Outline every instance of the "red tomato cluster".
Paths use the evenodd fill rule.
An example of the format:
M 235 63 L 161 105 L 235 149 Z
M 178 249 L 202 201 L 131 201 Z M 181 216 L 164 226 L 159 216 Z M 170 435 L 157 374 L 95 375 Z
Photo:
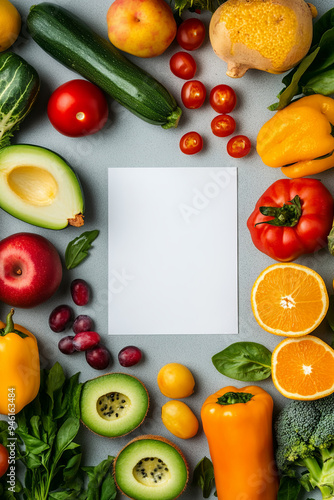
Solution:
M 203 83 L 198 80 L 193 80 L 197 70 L 196 62 L 192 55 L 183 51 L 174 54 L 170 60 L 170 68 L 173 74 L 177 77 L 188 81 L 183 86 L 181 92 L 181 99 L 184 106 L 188 109 L 198 109 L 204 104 L 207 92 Z M 210 90 L 209 101 L 211 106 L 219 115 L 214 117 L 211 123 L 211 129 L 213 134 L 218 137 L 226 137 L 230 135 L 235 131 L 236 125 L 234 118 L 228 114 L 236 107 L 237 99 L 235 92 L 230 86 L 223 84 L 219 84 Z M 195 18 L 190 18 L 183 22 L 178 29 L 176 39 L 182 49 L 189 51 L 196 50 L 203 44 L 205 37 L 205 28 L 203 22 Z M 248 137 L 241 135 L 237 135 L 230 139 L 227 144 L 227 151 L 229 155 L 235 158 L 240 158 L 247 155 L 251 149 L 251 143 Z M 180 148 L 183 153 L 188 154 L 194 154 L 200 152 L 203 146 L 203 139 L 199 133 L 192 131 L 184 135 L 180 141 Z

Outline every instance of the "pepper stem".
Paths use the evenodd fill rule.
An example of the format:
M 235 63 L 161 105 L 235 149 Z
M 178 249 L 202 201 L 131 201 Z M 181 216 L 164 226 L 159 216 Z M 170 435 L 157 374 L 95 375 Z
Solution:
M 229 405 L 241 403 L 246 403 L 252 399 L 253 395 L 249 393 L 235 392 L 227 392 L 222 396 L 218 398 L 216 403 L 222 405 Z
M 6 325 L 3 331 L 3 334 L 4 336 L 8 334 L 9 333 L 14 331 L 14 323 L 12 318 L 14 313 L 14 309 L 12 308 L 8 314 L 6 320 Z
M 272 219 L 267 221 L 263 221 L 254 225 L 256 226 L 260 224 L 269 224 L 274 226 L 278 226 L 293 227 L 297 224 L 302 214 L 301 203 L 300 197 L 297 194 L 293 199 L 288 202 L 290 204 L 284 204 L 280 207 L 267 207 L 263 206 L 259 208 L 261 214 L 266 216 L 275 217 Z

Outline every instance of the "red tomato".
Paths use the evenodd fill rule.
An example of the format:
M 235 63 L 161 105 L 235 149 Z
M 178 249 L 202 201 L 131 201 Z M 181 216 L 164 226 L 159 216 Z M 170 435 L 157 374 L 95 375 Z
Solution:
M 235 158 L 240 158 L 245 156 L 250 152 L 251 148 L 251 143 L 248 137 L 247 137 L 243 135 L 237 135 L 230 139 L 227 144 L 227 151 L 229 155 Z
M 180 148 L 182 152 L 188 155 L 190 155 L 198 153 L 202 149 L 203 145 L 203 140 L 201 135 L 196 132 L 192 131 L 187 133 L 183 135 L 180 141 Z
M 9 454 L 7 448 L 1 444 L 0 445 L 0 477 L 1 477 L 7 472 L 9 464 Z
M 210 104 L 215 111 L 219 113 L 230 113 L 234 108 L 236 104 L 236 99 L 237 101 L 236 95 L 234 91 L 231 87 L 227 85 L 222 84 L 216 86 L 211 90 L 210 95 Z
M 229 115 L 222 114 L 215 117 L 211 122 L 211 127 L 213 134 L 219 137 L 225 137 L 230 135 L 234 132 L 236 125 L 235 120 Z
M 176 39 L 179 45 L 184 49 L 190 51 L 198 49 L 202 44 L 205 38 L 205 27 L 202 21 L 193 17 L 182 22 L 177 31 Z
M 170 68 L 173 74 L 178 77 L 187 80 L 191 79 L 195 76 L 196 70 L 196 63 L 193 57 L 189 54 L 181 51 L 176 53 L 171 57 L 170 62 Z
M 55 127 L 58 132 L 70 137 L 76 137 L 89 135 L 98 132 L 106 123 L 108 116 L 108 103 L 102 91 L 95 85 L 88 81 L 76 79 L 65 83 L 56 89 L 51 96 L 48 103 L 47 111 L 50 122 Z
M 191 109 L 196 109 L 202 106 L 205 100 L 206 96 L 206 90 L 204 85 L 200 81 L 196 80 L 192 80 L 185 83 L 182 88 L 181 93 L 181 98 L 183 103 L 186 108 Z
M 281 179 L 273 183 L 263 194 L 257 202 L 254 210 L 247 222 L 247 226 L 250 232 L 254 245 L 261 251 L 277 261 L 288 262 L 296 259 L 302 255 L 317 252 L 321 248 L 327 246 L 327 236 L 331 230 L 333 219 L 333 196 L 320 180 L 308 178 L 297 178 L 295 179 Z

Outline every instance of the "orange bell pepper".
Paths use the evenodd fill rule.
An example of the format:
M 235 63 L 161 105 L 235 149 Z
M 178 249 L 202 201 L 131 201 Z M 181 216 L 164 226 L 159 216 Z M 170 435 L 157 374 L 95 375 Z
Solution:
M 6 325 L 0 321 L 0 414 L 10 414 L 17 413 L 37 396 L 40 385 L 40 365 L 37 341 L 34 335 L 23 327 L 19 325 L 14 325 L 12 319 L 14 311 L 13 308 L 8 315 Z
M 231 386 L 223 388 L 207 398 L 202 407 L 201 413 L 203 428 L 207 438 L 214 469 L 215 481 L 219 500 L 276 500 L 278 488 L 278 477 L 274 460 L 272 426 L 273 400 L 267 392 L 256 386 L 250 386 L 239 389 Z

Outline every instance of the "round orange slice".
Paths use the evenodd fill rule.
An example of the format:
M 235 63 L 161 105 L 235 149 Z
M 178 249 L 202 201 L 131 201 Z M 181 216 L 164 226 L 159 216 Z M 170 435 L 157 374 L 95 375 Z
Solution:
M 328 309 L 329 301 L 327 290 L 324 282 L 320 275 L 308 267 L 292 263 L 280 263 L 267 267 L 259 276 L 253 286 L 251 294 L 251 302 L 254 315 L 257 322 L 264 330 L 277 335 L 292 337 L 303 336 L 313 331 L 321 322 L 324 318 Z
M 287 398 L 301 400 L 315 400 L 329 395 L 334 392 L 334 350 L 327 344 L 318 338 L 310 335 L 302 338 L 288 338 L 279 343 L 272 353 L 272 379 L 275 386 L 279 392 Z

